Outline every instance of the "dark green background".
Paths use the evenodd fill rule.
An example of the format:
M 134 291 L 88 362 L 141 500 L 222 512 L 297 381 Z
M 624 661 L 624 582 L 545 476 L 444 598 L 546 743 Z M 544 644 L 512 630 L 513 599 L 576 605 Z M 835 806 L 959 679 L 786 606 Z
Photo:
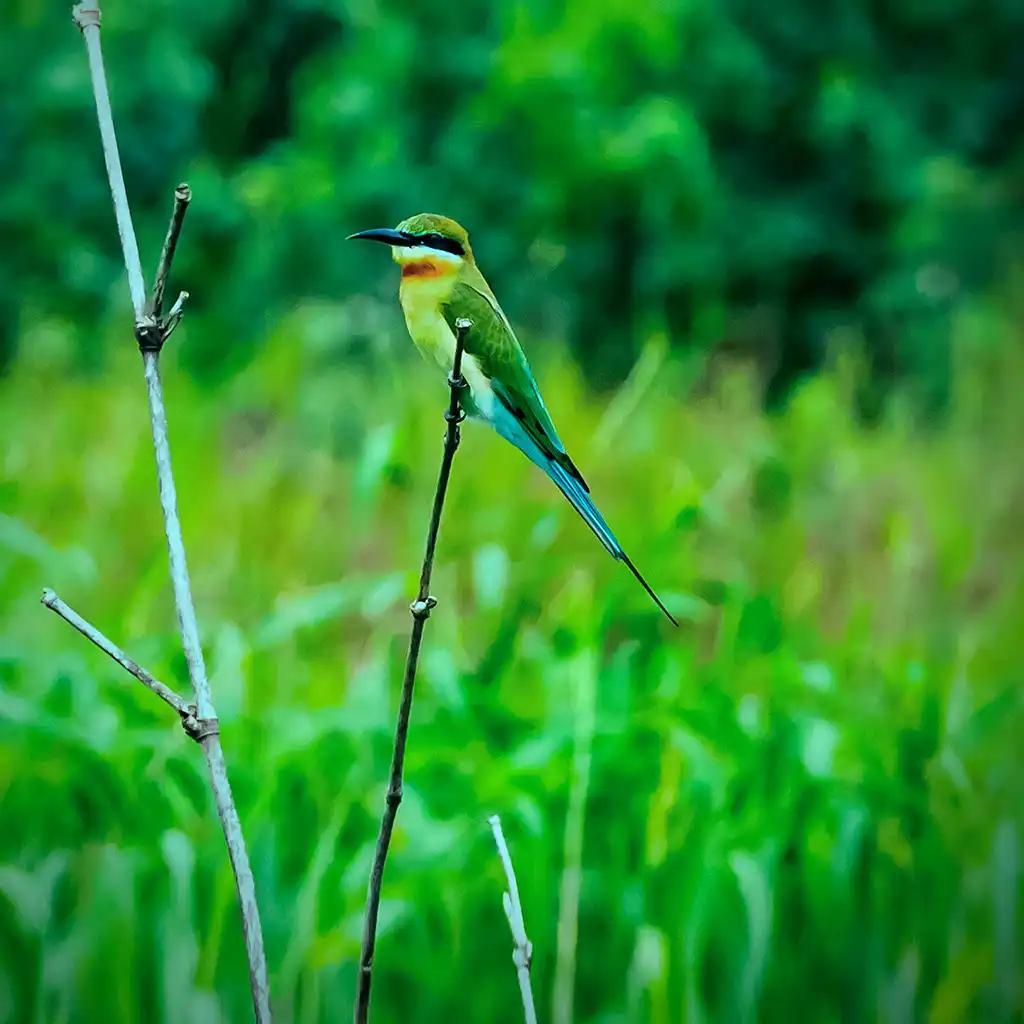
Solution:
M 106 2 L 103 36 L 125 172 L 147 268 L 153 265 L 178 180 L 195 191 L 171 288 L 190 289 L 189 316 L 164 357 L 175 461 L 202 631 L 262 905 L 278 1019 L 302 1024 L 348 1017 L 367 867 L 381 807 L 408 615 L 439 453 L 445 389 L 405 338 L 386 254 L 343 238 L 427 208 L 459 218 L 528 351 L 561 433 L 626 547 L 684 624 L 674 633 L 535 470 L 483 429 L 467 427 L 446 514 L 408 761 L 408 784 L 385 886 L 376 980 L 377 1021 L 518 1021 L 520 1014 L 487 814 L 501 812 L 520 875 L 541 1018 L 556 1023 L 773 1021 L 1002 1022 L 1023 1020 L 1021 910 L 1024 407 L 1023 260 L 1024 7 L 1016 0 L 565 2 Z M 0 1019 L 35 1021 L 244 1021 L 249 998 L 231 881 L 197 754 L 145 692 L 35 603 L 49 584 L 168 682 L 187 687 L 174 627 L 141 379 L 81 42 L 63 3 L 9 0 L 0 35 L 0 239 Z

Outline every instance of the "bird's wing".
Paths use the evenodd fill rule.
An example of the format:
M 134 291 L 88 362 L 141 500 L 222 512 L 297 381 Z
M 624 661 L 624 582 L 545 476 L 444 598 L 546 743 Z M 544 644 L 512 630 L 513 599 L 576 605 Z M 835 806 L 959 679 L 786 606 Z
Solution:
M 465 351 L 476 358 L 482 372 L 488 377 L 495 396 L 521 424 L 528 435 L 545 455 L 563 468 L 589 492 L 585 481 L 566 451 L 543 400 L 525 355 L 503 312 L 481 278 L 480 287 L 465 281 L 458 282 L 442 307 L 443 315 L 454 333 L 457 319 L 466 318 L 473 323 L 465 338 Z
M 470 280 L 462 279 L 456 284 L 448 301 L 442 305 L 443 316 L 454 334 L 457 320 L 464 317 L 473 322 L 465 338 L 465 352 L 475 358 L 480 369 L 488 378 L 498 403 L 492 412 L 491 423 L 496 431 L 522 451 L 549 476 L 612 556 L 624 563 L 665 615 L 678 627 L 677 622 L 625 552 L 590 496 L 588 487 L 564 448 L 542 399 L 526 358 L 507 320 L 479 272 L 472 268 Z

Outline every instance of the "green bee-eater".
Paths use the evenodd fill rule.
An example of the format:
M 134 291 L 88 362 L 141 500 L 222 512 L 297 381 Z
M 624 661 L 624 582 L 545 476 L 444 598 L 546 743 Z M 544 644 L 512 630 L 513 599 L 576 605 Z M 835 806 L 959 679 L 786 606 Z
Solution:
M 455 323 L 463 317 L 472 323 L 465 336 L 462 369 L 469 388 L 461 399 L 468 416 L 486 421 L 549 476 L 613 557 L 624 563 L 671 622 L 678 624 L 624 551 L 591 498 L 589 488 L 561 442 L 524 353 L 506 317 L 476 264 L 467 231 L 451 218 L 432 214 L 419 214 L 403 221 L 394 229 L 372 229 L 349 236 L 391 245 L 393 258 L 401 266 L 400 301 L 410 335 L 423 354 L 450 373 L 455 353 Z

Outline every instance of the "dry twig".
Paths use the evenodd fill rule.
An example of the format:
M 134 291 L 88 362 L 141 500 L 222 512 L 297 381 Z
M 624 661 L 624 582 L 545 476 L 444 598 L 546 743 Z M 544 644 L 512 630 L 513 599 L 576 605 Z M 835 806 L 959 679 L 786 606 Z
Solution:
M 172 471 L 166 416 L 159 370 L 159 351 L 180 320 L 187 294 L 182 292 L 167 316 L 163 316 L 164 294 L 190 195 L 187 184 L 176 188 L 174 210 L 161 256 L 152 298 L 147 303 L 144 279 L 121 167 L 100 44 L 100 12 L 98 0 L 88 0 L 73 7 L 73 15 L 85 41 L 105 162 L 135 318 L 135 337 L 142 354 L 156 461 L 159 494 L 168 548 L 171 579 L 183 647 L 194 695 L 194 704 L 189 704 L 139 666 L 48 589 L 42 600 L 176 710 L 189 734 L 201 746 L 235 878 L 240 905 L 255 1017 L 258 1024 L 271 1022 L 266 962 L 253 878 L 238 814 L 233 800 L 219 734 L 219 725 L 208 682 L 192 597 Z
M 537 1019 L 531 984 L 530 971 L 532 956 L 532 944 L 527 936 L 516 878 L 510 853 L 503 833 L 499 816 L 495 814 L 488 819 L 507 880 L 508 890 L 503 893 L 502 902 L 513 940 L 513 961 L 516 968 L 524 1014 L 525 1024 L 536 1024 Z

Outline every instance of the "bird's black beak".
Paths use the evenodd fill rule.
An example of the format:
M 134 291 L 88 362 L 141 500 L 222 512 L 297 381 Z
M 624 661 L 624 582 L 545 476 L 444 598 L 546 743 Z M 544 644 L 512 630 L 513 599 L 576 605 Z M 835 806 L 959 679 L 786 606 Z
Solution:
M 394 246 L 411 246 L 417 244 L 416 238 L 406 233 L 395 229 L 383 228 L 381 229 L 371 229 L 358 232 L 348 236 L 348 240 L 356 239 L 371 240 Z

